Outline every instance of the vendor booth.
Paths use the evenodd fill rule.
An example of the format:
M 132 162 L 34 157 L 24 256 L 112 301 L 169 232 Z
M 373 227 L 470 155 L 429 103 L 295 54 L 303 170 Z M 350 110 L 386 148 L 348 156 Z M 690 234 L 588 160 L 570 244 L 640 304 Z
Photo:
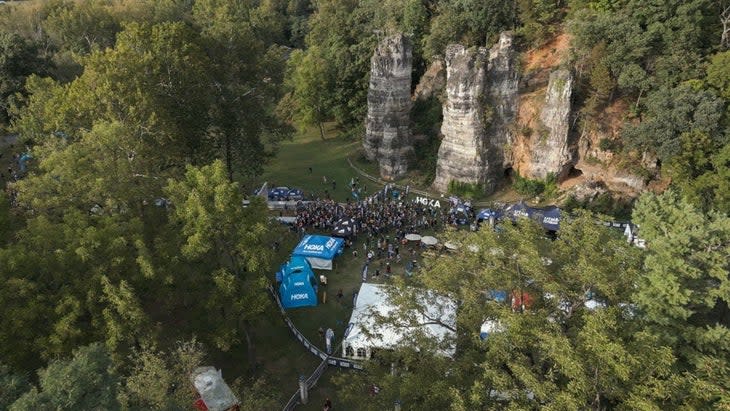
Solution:
M 309 264 L 304 258 L 298 257 L 292 257 L 288 263 L 282 266 L 277 276 L 277 280 L 281 277 L 281 283 L 279 287 L 279 295 L 283 308 L 293 308 L 317 305 L 317 280 Z
M 374 350 L 383 349 L 392 349 L 403 343 L 415 331 L 413 327 L 386 325 L 377 325 L 373 313 L 384 316 L 394 311 L 395 307 L 389 303 L 387 295 L 387 285 L 363 283 L 358 294 L 342 346 L 343 357 L 361 359 L 370 358 Z M 428 302 L 426 315 L 432 320 L 426 319 L 423 313 L 413 312 L 414 315 L 422 320 L 418 330 L 424 333 L 428 337 L 438 341 L 442 341 L 447 338 L 455 338 L 455 333 L 450 329 L 434 322 L 434 318 L 454 329 L 456 328 L 456 303 L 452 300 L 428 290 L 423 290 L 421 294 L 422 302 Z M 455 353 L 455 346 L 453 345 L 447 349 L 442 350 L 437 353 L 452 358 Z
M 521 201 L 521 202 L 510 205 L 504 211 L 504 215 L 514 221 L 521 217 L 526 217 L 531 219 L 542 225 L 545 230 L 552 231 L 558 231 L 561 217 L 561 212 L 559 208 L 555 206 L 551 206 L 543 208 L 531 207 Z
M 306 235 L 295 248 L 292 254 L 293 257 L 303 257 L 310 263 L 312 268 L 319 269 L 332 270 L 333 259 L 338 255 L 342 253 L 344 242 L 343 238 L 332 237 L 317 235 Z

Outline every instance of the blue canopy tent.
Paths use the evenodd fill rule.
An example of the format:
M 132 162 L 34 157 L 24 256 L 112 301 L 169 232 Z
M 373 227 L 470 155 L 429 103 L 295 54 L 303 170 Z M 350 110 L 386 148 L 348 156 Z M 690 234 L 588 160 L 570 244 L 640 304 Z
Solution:
M 309 264 L 304 258 L 298 257 L 292 257 L 288 263 L 282 266 L 281 270 L 277 274 L 277 279 L 280 273 L 283 280 L 279 287 L 279 295 L 283 308 L 293 308 L 317 305 L 317 280 Z
M 288 191 L 287 196 L 288 200 L 291 201 L 299 201 L 304 199 L 304 193 L 301 189 L 295 188 L 293 188 Z
M 520 201 L 519 203 L 512 204 L 505 208 L 504 213 L 507 216 L 513 221 L 520 217 L 530 217 L 531 208 L 527 206 L 524 202 Z
M 558 231 L 561 214 L 559 207 L 551 206 L 543 208 L 539 208 L 527 206 L 523 201 L 509 206 L 505 210 L 505 214 L 513 221 L 520 217 L 527 217 L 541 224 L 546 230 L 553 231 Z
M 277 187 L 268 191 L 268 199 L 272 201 L 282 200 L 286 200 L 289 194 L 290 189 L 287 187 Z
M 462 204 L 460 204 L 451 209 L 450 213 L 454 216 L 456 223 L 460 225 L 464 225 L 469 224 L 470 220 L 470 216 L 471 210 L 467 207 Z
M 477 222 L 483 221 L 485 220 L 490 221 L 490 219 L 498 220 L 502 218 L 502 214 L 500 211 L 487 208 L 481 210 L 477 213 L 476 218 Z
M 554 231 L 558 231 L 561 217 L 561 212 L 559 208 L 555 206 L 551 206 L 544 208 L 534 208 L 531 217 L 543 226 L 547 230 Z
M 337 255 L 341 254 L 344 244 L 344 239 L 340 238 L 317 235 L 306 235 L 294 249 L 292 256 L 303 257 L 310 263 L 312 268 L 317 269 L 321 269 L 332 270 L 332 261 Z

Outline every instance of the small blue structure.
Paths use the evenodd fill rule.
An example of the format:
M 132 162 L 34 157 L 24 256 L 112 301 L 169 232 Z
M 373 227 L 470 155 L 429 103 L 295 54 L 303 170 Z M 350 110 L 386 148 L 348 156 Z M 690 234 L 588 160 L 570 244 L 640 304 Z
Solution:
M 508 295 L 506 291 L 502 290 L 489 290 L 486 294 L 488 299 L 501 303 L 505 303 L 507 300 Z
M 495 220 L 501 217 L 501 214 L 494 210 L 487 208 L 488 209 L 484 209 L 480 210 L 476 217 L 477 220 L 489 220 L 490 218 L 494 218 Z
M 504 327 L 500 323 L 499 321 L 491 319 L 486 319 L 480 328 L 479 338 L 483 341 L 489 338 L 489 336 L 495 333 L 503 331 Z
M 304 258 L 298 257 L 292 257 L 288 263 L 283 265 L 277 274 L 277 280 L 281 275 L 282 281 L 279 287 L 279 295 L 283 308 L 296 308 L 317 305 L 317 291 L 318 287 L 316 278 L 309 264 Z
M 34 157 L 28 153 L 23 153 L 18 159 L 18 164 L 21 172 L 26 172 L 27 168 L 26 164 L 28 160 L 32 159 Z
M 332 266 L 333 260 L 336 256 L 341 254 L 344 246 L 344 239 L 340 238 L 317 235 L 306 235 L 295 248 L 292 254 L 293 257 L 305 257 L 313 269 L 319 269 L 332 270 Z

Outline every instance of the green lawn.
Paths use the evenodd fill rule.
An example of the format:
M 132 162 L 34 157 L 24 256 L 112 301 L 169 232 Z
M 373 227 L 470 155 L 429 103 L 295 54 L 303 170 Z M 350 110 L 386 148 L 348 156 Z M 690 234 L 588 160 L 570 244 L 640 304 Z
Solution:
M 336 134 L 331 125 L 327 129 L 326 141 L 321 139 L 317 130 L 311 129 L 303 133 L 297 133 L 291 141 L 284 142 L 280 147 L 276 157 L 266 168 L 260 179 L 269 183 L 269 187 L 282 186 L 302 188 L 308 197 L 311 193 L 316 197 L 325 198 L 325 189 L 335 201 L 344 201 L 351 196 L 349 186 L 351 179 L 359 176 L 347 163 L 347 157 L 355 158 L 362 143 L 358 140 L 350 140 Z M 360 185 L 365 185 L 369 194 L 380 188 L 360 177 Z M 323 184 L 323 176 L 327 177 L 327 184 Z M 336 188 L 332 188 L 332 181 L 336 182 Z M 309 174 L 309 167 L 313 169 Z

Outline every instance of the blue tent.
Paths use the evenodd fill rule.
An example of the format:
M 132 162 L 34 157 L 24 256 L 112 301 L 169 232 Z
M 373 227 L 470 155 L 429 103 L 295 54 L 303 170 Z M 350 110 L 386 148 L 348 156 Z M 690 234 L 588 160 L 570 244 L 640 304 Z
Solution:
M 288 263 L 283 265 L 277 275 L 277 279 L 281 274 L 282 282 L 279 288 L 279 295 L 283 308 L 292 308 L 317 305 L 317 280 L 309 264 L 304 258 L 298 257 L 292 257 Z
M 304 194 L 302 190 L 297 188 L 293 188 L 289 190 L 287 194 L 287 198 L 291 201 L 296 201 L 305 199 L 304 198 Z
M 520 217 L 530 217 L 532 209 L 525 204 L 525 203 L 521 201 L 518 203 L 512 204 L 505 209 L 504 214 L 507 216 L 513 221 Z
M 268 195 L 268 199 L 273 201 L 282 200 L 286 200 L 289 194 L 290 189 L 287 187 L 277 187 L 270 190 L 269 189 Z
M 488 209 L 483 209 L 478 212 L 476 219 L 479 220 L 488 220 L 491 218 L 497 219 L 501 218 L 501 213 L 495 210 L 490 209 L 486 208 Z
M 546 230 L 555 231 L 559 230 L 559 225 L 561 217 L 561 213 L 559 208 L 555 206 L 551 206 L 546 208 L 538 209 L 533 209 L 532 218 L 542 225 Z
M 340 238 L 316 235 L 306 235 L 295 248 L 291 257 L 304 257 L 311 264 L 312 268 L 332 270 L 332 261 L 337 255 L 341 254 L 344 244 L 344 239 Z
M 527 206 L 523 201 L 509 206 L 505 210 L 505 215 L 509 216 L 513 222 L 520 217 L 527 217 L 541 224 L 546 230 L 555 231 L 559 230 L 559 224 L 561 216 L 559 207 L 551 206 L 543 208 L 539 208 Z

